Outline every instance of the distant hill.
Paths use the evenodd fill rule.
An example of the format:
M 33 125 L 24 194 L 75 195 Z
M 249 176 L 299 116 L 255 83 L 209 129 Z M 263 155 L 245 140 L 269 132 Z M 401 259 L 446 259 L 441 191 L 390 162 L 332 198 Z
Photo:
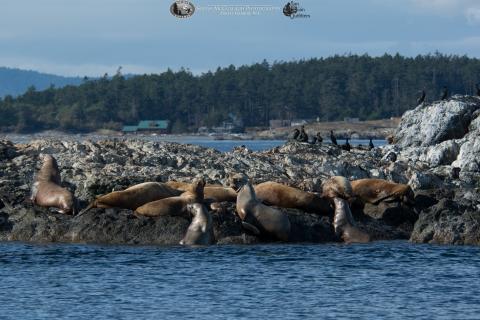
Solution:
M 82 82 L 79 86 L 30 90 L 15 98 L 6 97 L 0 101 L 0 131 L 32 132 L 46 130 L 60 130 L 72 132 L 94 131 L 100 129 L 121 129 L 123 125 L 137 124 L 141 119 L 170 120 L 173 132 L 196 131 L 200 126 L 214 127 L 231 122 L 233 117 L 247 127 L 267 127 L 271 119 L 318 119 L 323 122 L 355 118 L 362 120 L 387 119 L 393 116 L 399 116 L 418 105 L 417 101 L 423 89 L 426 93 L 426 102 L 437 101 L 443 93 L 443 86 L 447 87 L 450 94 L 476 94 L 476 84 L 480 82 L 480 59 L 463 56 L 448 56 L 437 53 L 433 55 L 410 57 L 386 55 L 379 57 L 348 55 L 287 62 L 281 61 L 258 63 L 236 67 L 232 65 L 199 75 L 195 75 L 184 69 L 174 72 L 170 69 L 160 74 L 126 77 L 119 73 L 112 77 L 107 76 Z
M 67 85 L 80 85 L 83 79 L 79 77 L 65 77 L 32 71 L 0 67 L 0 97 L 3 97 L 7 95 L 17 96 L 26 92 L 29 87 L 33 86 L 38 90 L 42 90 L 46 89 L 52 84 L 56 87 L 63 87 Z

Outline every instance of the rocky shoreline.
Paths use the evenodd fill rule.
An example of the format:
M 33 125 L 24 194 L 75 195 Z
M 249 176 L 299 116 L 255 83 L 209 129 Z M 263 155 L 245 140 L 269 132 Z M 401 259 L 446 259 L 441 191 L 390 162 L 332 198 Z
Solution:
M 370 234 L 372 240 L 406 239 L 420 243 L 463 244 L 480 245 L 480 115 L 480 98 L 457 95 L 450 100 L 420 106 L 404 115 L 395 135 L 395 144 L 371 150 L 353 149 L 349 152 L 332 145 L 313 145 L 291 142 L 267 151 L 255 152 L 242 148 L 225 153 L 193 145 L 135 140 L 121 141 L 82 141 L 36 140 L 23 145 L 0 140 L 0 241 L 62 242 L 167 245 L 178 244 L 189 225 L 189 220 L 182 217 L 162 217 L 156 218 L 136 217 L 131 210 L 108 209 L 93 209 L 81 216 L 62 215 L 33 205 L 28 200 L 34 175 L 40 166 L 39 153 L 52 154 L 58 161 L 64 186 L 73 191 L 83 208 L 96 196 L 147 181 L 165 182 L 171 180 L 190 182 L 195 176 L 203 176 L 207 182 L 225 184 L 229 172 L 244 172 L 256 183 L 276 181 L 311 192 L 320 192 L 322 183 L 327 177 L 339 175 L 349 179 L 376 178 L 409 184 L 415 192 L 415 207 L 409 207 L 383 203 L 378 205 L 352 206 L 352 210 L 360 228 Z M 284 209 L 292 224 L 290 242 L 322 242 L 341 241 L 334 233 L 331 217 L 323 216 L 294 209 Z M 222 210 L 212 212 L 216 244 L 245 244 L 269 241 L 248 233 L 242 227 L 233 203 L 222 203 Z M 398 156 L 392 163 L 389 155 L 392 151 Z

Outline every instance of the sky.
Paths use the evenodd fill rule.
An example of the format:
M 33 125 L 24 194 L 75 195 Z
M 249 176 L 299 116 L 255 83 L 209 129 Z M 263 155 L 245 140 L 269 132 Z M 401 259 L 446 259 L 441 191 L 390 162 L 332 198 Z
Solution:
M 232 64 L 237 66 L 263 61 L 286 61 L 352 53 L 376 56 L 386 53 L 411 56 L 436 52 L 480 57 L 480 0 L 297 0 L 309 18 L 290 19 L 281 13 L 286 0 L 191 0 L 197 9 L 191 18 L 183 19 L 175 18 L 168 9 L 174 0 L 0 0 L 0 66 L 19 68 L 69 76 L 95 76 L 114 73 L 120 65 L 124 73 L 141 74 L 159 73 L 169 68 L 175 70 L 184 67 L 197 74 Z M 234 12 L 250 13 L 240 15 Z

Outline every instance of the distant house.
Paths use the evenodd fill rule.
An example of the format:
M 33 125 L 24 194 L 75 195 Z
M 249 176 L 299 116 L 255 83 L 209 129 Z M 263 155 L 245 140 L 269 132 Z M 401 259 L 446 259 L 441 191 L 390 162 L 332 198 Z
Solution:
M 356 123 L 360 122 L 360 119 L 359 118 L 345 117 L 344 120 L 344 122 L 349 123 Z
M 142 120 L 135 126 L 129 125 L 123 127 L 122 132 L 127 133 L 159 133 L 164 134 L 169 133 L 170 125 L 170 120 Z
M 242 132 L 242 128 L 238 127 L 235 123 L 227 121 L 223 121 L 221 125 L 222 126 L 214 127 L 212 129 L 215 133 L 222 134 L 238 133 Z
M 291 126 L 299 126 L 304 125 L 308 123 L 308 121 L 304 119 L 296 119 L 291 121 Z
M 291 125 L 291 120 L 269 120 L 270 129 L 272 129 L 284 127 L 290 127 Z

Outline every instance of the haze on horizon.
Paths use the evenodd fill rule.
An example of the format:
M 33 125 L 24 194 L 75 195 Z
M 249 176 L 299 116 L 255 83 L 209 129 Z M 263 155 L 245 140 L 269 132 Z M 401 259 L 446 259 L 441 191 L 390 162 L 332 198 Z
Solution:
M 284 61 L 351 53 L 377 56 L 386 53 L 412 56 L 436 52 L 480 57 L 480 0 L 298 0 L 311 18 L 290 20 L 282 14 L 281 9 L 287 1 L 263 0 L 191 0 L 198 9 L 192 18 L 186 19 L 174 18 L 169 11 L 172 0 L 3 0 L 0 4 L 2 15 L 0 22 L 0 66 L 32 70 L 68 76 L 99 76 L 107 72 L 111 74 L 121 65 L 124 73 L 155 73 L 185 67 L 196 73 L 214 70 L 219 66 L 250 64 L 265 59 L 271 62 L 279 59 Z M 252 16 L 223 16 L 205 9 L 208 5 L 227 5 L 272 5 L 276 10 Z

